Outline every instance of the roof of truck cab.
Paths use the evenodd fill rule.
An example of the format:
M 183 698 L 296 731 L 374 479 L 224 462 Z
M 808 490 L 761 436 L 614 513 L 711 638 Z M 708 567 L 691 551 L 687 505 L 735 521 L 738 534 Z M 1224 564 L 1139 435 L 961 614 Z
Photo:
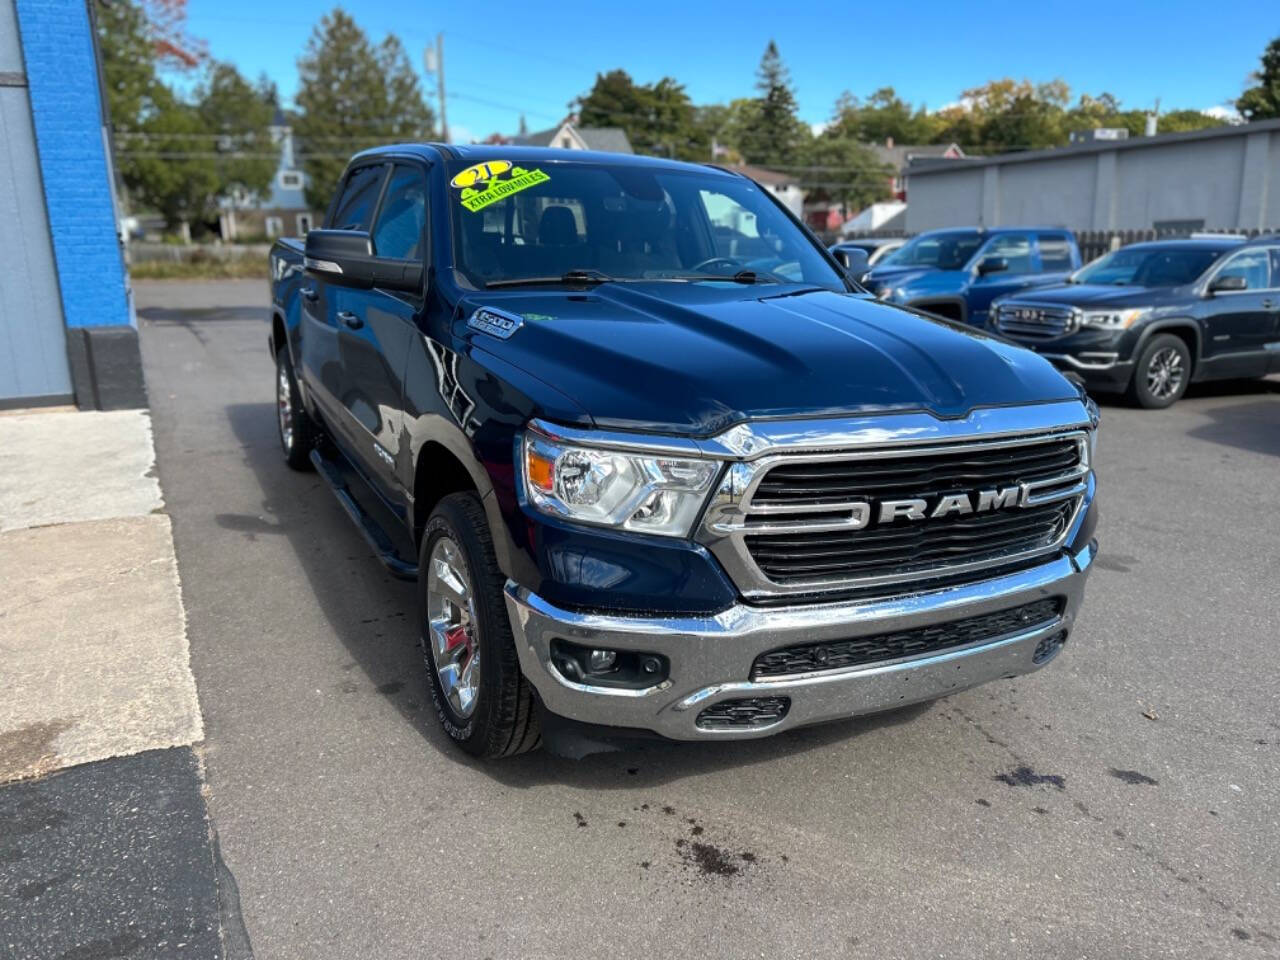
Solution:
M 1062 226 L 1033 225 L 987 226 L 962 226 L 939 228 L 923 231 L 915 236 L 960 232 L 969 233 L 975 232 L 987 235 L 994 235 L 1032 231 L 1037 232 L 1067 234 L 1071 234 L 1070 230 Z
M 1138 242 L 1126 245 L 1117 249 L 1171 249 L 1210 250 L 1226 250 L 1247 245 L 1241 237 L 1227 235 L 1222 237 L 1210 237 L 1209 236 L 1172 238 Z
M 479 163 L 491 160 L 505 160 L 526 165 L 535 165 L 541 163 L 592 163 L 654 170 L 697 171 L 732 177 L 740 176 L 719 167 L 660 158 L 612 152 L 573 150 L 557 148 L 480 144 L 466 145 L 448 145 L 436 143 L 401 143 L 374 147 L 356 154 L 353 159 L 386 154 L 414 154 L 428 158 L 445 157 L 463 162 Z

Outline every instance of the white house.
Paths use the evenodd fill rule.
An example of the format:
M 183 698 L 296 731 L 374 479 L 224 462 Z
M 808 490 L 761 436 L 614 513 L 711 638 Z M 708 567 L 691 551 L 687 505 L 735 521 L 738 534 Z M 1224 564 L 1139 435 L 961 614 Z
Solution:
M 546 130 L 503 138 L 510 145 L 546 147 L 576 150 L 591 150 L 632 154 L 634 152 L 625 131 L 617 127 L 595 128 L 577 126 L 571 119 Z
M 798 217 L 802 217 L 805 192 L 799 184 L 799 180 L 793 175 L 761 167 L 749 165 L 737 165 L 728 168 L 749 178 L 770 192 Z

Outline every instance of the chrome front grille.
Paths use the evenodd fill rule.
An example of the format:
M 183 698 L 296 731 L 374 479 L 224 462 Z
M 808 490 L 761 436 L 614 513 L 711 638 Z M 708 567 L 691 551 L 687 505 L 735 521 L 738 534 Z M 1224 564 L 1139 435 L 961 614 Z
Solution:
M 721 497 L 711 508 L 705 526 L 715 551 L 745 595 L 761 597 L 876 587 L 972 573 L 975 579 L 991 568 L 1029 559 L 1058 549 L 1066 538 L 1087 489 L 1089 466 L 1085 436 L 1080 430 L 1028 437 L 825 453 L 781 454 L 737 466 L 739 497 Z
M 1053 339 L 1073 332 L 1076 326 L 1073 309 L 1065 307 L 1015 303 L 1000 306 L 996 312 L 995 326 L 1002 333 L 1015 338 L 1036 341 Z

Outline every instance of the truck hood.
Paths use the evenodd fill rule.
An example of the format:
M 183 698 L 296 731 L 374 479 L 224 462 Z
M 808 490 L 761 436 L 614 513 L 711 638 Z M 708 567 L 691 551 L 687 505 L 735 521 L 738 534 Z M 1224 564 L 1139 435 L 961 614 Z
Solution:
M 1119 308 L 1157 306 L 1173 301 L 1184 302 L 1188 295 L 1187 287 L 1154 287 L 1075 284 L 1063 284 L 1037 288 L 1033 291 L 1004 298 L 999 301 L 1001 306 L 1022 303 L 1044 305 L 1049 304 L 1087 308 Z
M 597 426 L 699 436 L 711 435 L 747 419 L 834 416 L 883 411 L 926 410 L 940 417 L 961 417 L 975 407 L 1034 403 L 1076 398 L 1079 393 L 1046 361 L 1024 349 L 967 327 L 934 320 L 861 296 L 795 286 L 656 282 L 603 285 L 589 291 L 482 291 L 463 297 L 455 330 L 477 350 L 491 354 L 550 385 L 583 407 Z M 503 338 L 471 327 L 466 320 L 482 305 L 522 317 L 522 324 Z

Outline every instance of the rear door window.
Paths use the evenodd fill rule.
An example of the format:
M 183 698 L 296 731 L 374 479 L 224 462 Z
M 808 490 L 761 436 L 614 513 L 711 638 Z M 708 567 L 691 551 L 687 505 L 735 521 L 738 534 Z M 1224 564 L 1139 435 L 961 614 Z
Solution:
M 422 241 L 426 219 L 425 181 L 420 171 L 412 166 L 397 164 L 393 169 L 372 234 L 374 249 L 376 256 L 407 260 L 422 260 Z
M 1071 245 L 1068 239 L 1063 235 L 1042 234 L 1037 237 L 1039 247 L 1042 270 L 1046 272 L 1070 271 L 1074 266 Z
M 385 163 L 356 168 L 348 175 L 330 225 L 333 229 L 358 230 L 369 230 L 386 167 Z

